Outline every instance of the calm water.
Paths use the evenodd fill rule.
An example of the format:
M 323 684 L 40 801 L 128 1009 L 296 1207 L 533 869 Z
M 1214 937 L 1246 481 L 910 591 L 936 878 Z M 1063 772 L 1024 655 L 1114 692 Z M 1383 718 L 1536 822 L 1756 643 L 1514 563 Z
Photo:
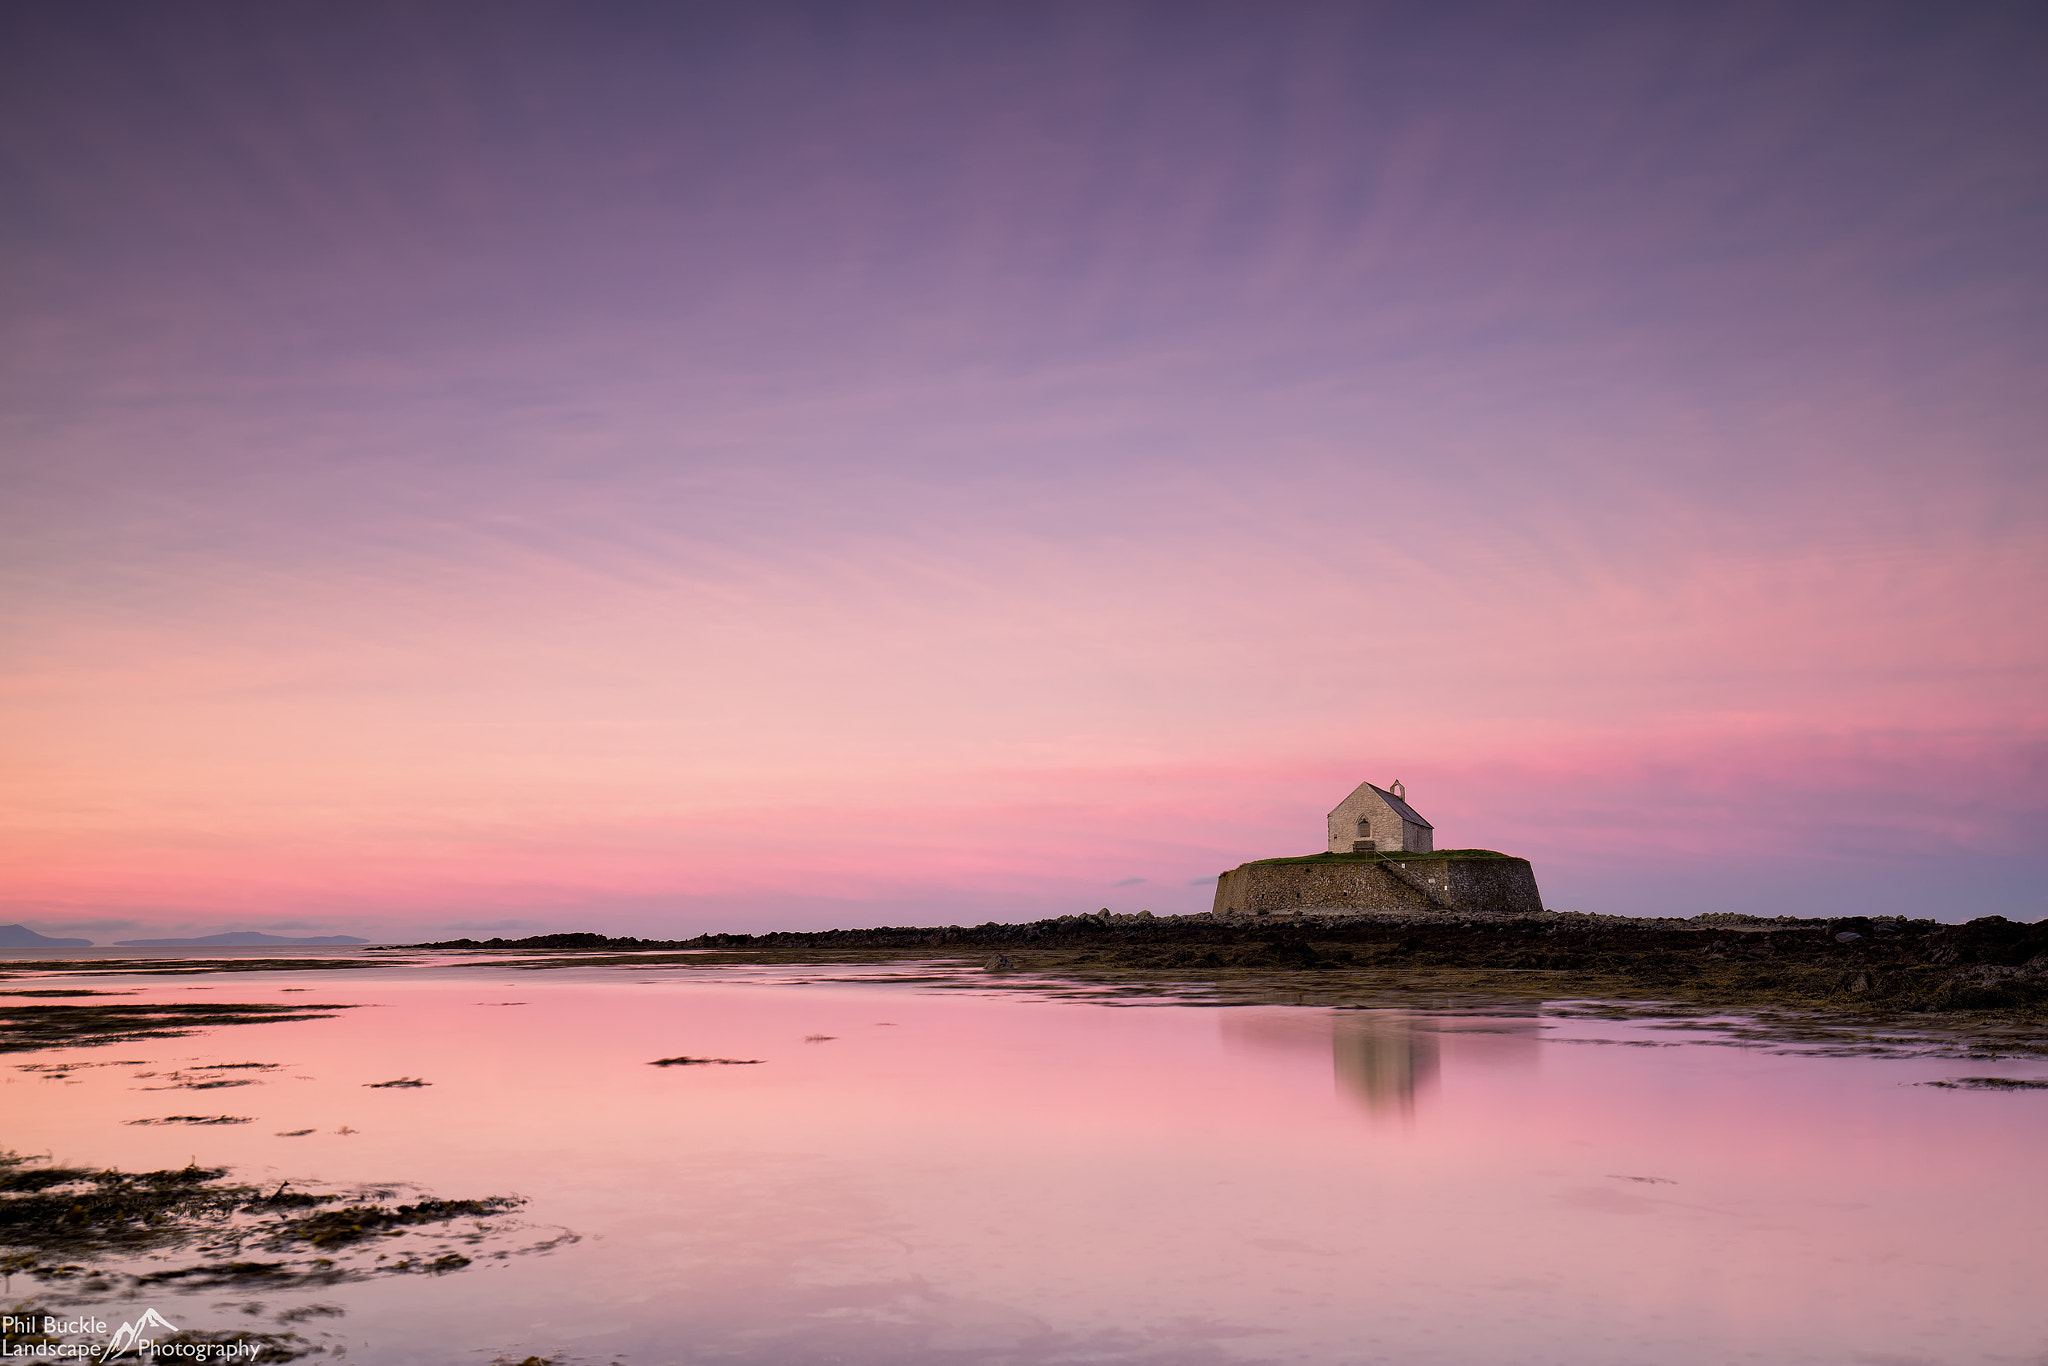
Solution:
M 5 1067 L 5 1146 L 79 1165 L 232 1164 L 248 1178 L 326 1186 L 403 1180 L 448 1197 L 519 1193 L 528 1244 L 570 1230 L 580 1240 L 437 1277 L 393 1277 L 278 1296 L 204 1290 L 109 1302 L 106 1318 L 153 1308 L 184 1328 L 255 1328 L 313 1302 L 345 1311 L 297 1326 L 351 1363 L 474 1363 L 539 1354 L 567 1363 L 1312 1363 L 1316 1366 L 1793 1366 L 1946 1366 L 2048 1362 L 2048 1092 L 1974 1093 L 1915 1084 L 1960 1075 L 2043 1076 L 2039 1062 L 1811 1057 L 1725 1044 L 1711 1034 L 1514 1013 L 1453 1017 L 1283 1007 L 1116 1006 L 777 973 L 436 966 L 366 971 L 89 979 L 147 1000 L 363 1002 L 332 1020 L 232 1027 L 184 1039 L 12 1056 L 13 1063 L 136 1061 L 57 1076 Z M 246 1088 L 158 1092 L 144 1072 L 248 1060 L 286 1064 Z M 254 1118 L 231 1128 L 132 1127 L 125 1121 L 199 1110 Z M 676 1054 L 764 1060 L 757 1066 L 650 1067 Z M 397 1076 L 426 1079 L 426 1088 L 370 1089 Z

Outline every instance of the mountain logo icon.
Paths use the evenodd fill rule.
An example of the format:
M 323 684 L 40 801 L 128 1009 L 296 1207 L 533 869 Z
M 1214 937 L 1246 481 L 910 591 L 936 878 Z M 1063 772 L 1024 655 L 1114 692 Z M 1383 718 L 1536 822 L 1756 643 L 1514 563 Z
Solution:
M 155 1340 L 154 1329 L 173 1334 L 178 1331 L 177 1327 L 151 1308 L 147 1308 L 140 1317 L 131 1322 L 125 1322 L 114 1332 L 102 1356 L 103 1360 L 117 1357 L 132 1351 L 139 1351 L 141 1344 Z

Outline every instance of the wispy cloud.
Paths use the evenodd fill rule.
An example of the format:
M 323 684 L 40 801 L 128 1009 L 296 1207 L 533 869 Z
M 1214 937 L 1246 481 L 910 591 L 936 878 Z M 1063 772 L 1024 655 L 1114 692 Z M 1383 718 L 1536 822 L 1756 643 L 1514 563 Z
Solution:
M 508 9 L 480 36 L 452 20 L 337 11 L 333 44 L 282 18 L 226 34 L 141 10 L 112 21 L 128 41 L 80 41 L 66 10 L 17 14 L 4 148 L 35 211 L 15 223 L 5 562 L 22 649 L 0 682 L 29 781 L 6 809 L 8 880 L 41 911 L 134 917 L 118 927 L 366 916 L 511 931 L 587 914 L 724 917 L 1054 911 L 1139 879 L 1193 907 L 1219 867 L 1320 845 L 1320 813 L 1361 777 L 1399 772 L 1472 842 L 1530 852 L 1588 910 L 1657 859 L 1736 896 L 1729 846 L 1850 905 L 1963 848 L 2009 859 L 2040 785 L 2043 547 L 2037 205 L 2014 176 L 2040 135 L 2015 20 L 1979 7 L 1900 26 L 1809 11 L 1553 16 L 1538 56 L 1511 6 L 1448 13 L 1284 3 L 1197 26 L 1145 7 L 851 14 L 821 43 L 806 11 L 710 24 L 686 8 L 621 27 L 606 9 Z M 1969 901 L 2030 912 L 2009 869 Z M 1875 794 L 1908 790 L 1930 815 L 1909 829 Z

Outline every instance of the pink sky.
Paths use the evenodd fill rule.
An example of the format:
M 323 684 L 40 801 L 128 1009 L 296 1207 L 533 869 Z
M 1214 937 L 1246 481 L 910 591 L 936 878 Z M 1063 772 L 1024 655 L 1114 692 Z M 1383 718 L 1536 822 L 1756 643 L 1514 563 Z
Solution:
M 1052 5 L 680 8 L 618 4 L 294 8 L 225 4 L 192 23 L 139 10 L 14 14 L 6 156 L 28 191 L 10 233 L 5 526 L 10 746 L 4 918 L 101 939 L 237 928 L 398 936 L 489 927 L 643 933 L 1019 919 L 1089 908 L 1202 910 L 1221 868 L 1320 846 L 1322 814 L 1359 781 L 1403 779 L 1445 844 L 1529 855 L 1552 907 L 1622 913 L 1873 912 L 2038 919 L 2043 775 L 2038 33 L 2021 9 L 1782 14 L 1775 7 Z

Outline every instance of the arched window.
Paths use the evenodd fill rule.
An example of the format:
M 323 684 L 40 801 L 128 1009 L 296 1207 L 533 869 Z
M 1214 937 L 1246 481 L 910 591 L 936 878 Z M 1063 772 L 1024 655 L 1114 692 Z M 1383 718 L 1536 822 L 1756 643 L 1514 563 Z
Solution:
M 1357 821 L 1357 835 L 1361 837 L 1369 836 L 1371 832 L 1369 819 L 1362 818 Z

